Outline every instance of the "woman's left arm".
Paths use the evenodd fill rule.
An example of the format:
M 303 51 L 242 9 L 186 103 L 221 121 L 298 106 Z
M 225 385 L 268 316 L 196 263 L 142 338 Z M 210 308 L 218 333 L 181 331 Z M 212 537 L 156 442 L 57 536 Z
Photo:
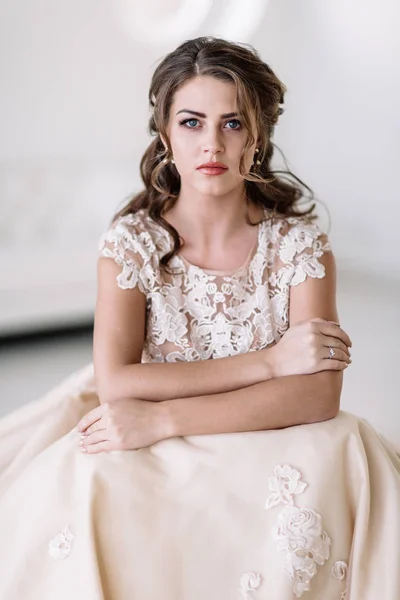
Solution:
M 237 390 L 213 395 L 171 400 L 161 403 L 160 408 L 164 410 L 170 437 L 188 435 L 207 434 L 275 429 L 327 420 L 337 416 L 340 406 L 340 397 L 344 372 L 328 370 L 312 374 L 280 377 Z M 328 252 L 318 259 L 325 267 L 325 276 L 321 278 L 306 277 L 305 281 L 290 288 L 289 317 L 290 326 L 316 317 L 337 322 L 338 318 L 336 303 L 336 269 L 334 255 Z

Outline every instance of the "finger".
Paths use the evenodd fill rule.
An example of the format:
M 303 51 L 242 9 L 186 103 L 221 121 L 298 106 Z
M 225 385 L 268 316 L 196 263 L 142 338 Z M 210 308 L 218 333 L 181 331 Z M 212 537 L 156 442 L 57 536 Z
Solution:
M 97 431 L 99 431 L 105 429 L 104 422 L 103 424 L 104 419 L 102 418 L 95 423 L 86 429 L 82 434 L 82 435 L 87 436 Z
M 309 320 L 313 322 L 318 322 L 331 323 L 335 325 L 340 326 L 340 323 L 336 322 L 337 321 L 332 321 L 320 318 L 313 318 Z
M 322 340 L 324 345 L 325 346 L 329 348 L 330 347 L 334 348 L 335 350 L 338 349 L 342 350 L 344 352 L 349 356 L 350 356 L 350 351 L 348 347 L 342 341 L 337 338 L 332 337 L 328 336 L 323 336 Z
M 101 418 L 103 414 L 104 406 L 100 405 L 91 411 L 80 420 L 77 426 L 77 430 L 80 432 L 86 431 L 85 430 Z
M 335 360 L 333 359 L 338 360 L 342 362 L 345 362 L 349 364 L 352 362 L 351 359 L 347 353 L 340 349 L 331 346 L 331 347 L 334 352 L 332 359 L 331 356 L 329 347 L 324 348 L 324 353 L 323 357 L 324 359 Z
M 82 439 L 80 443 L 81 446 L 85 447 L 105 441 L 108 441 L 106 429 L 102 429 L 91 434 Z
M 82 448 L 82 451 L 87 454 L 94 454 L 99 453 L 105 451 L 110 451 L 114 449 L 109 441 L 104 441 L 96 444 L 92 444 L 86 447 Z
M 351 347 L 352 343 L 348 335 L 341 327 L 334 325 L 330 323 L 324 323 L 326 324 L 321 324 L 320 329 L 321 333 L 324 335 L 336 338 L 341 340 L 347 347 Z
M 342 370 L 346 369 L 349 365 L 347 362 L 334 359 L 323 359 L 322 362 L 321 366 L 321 370 Z

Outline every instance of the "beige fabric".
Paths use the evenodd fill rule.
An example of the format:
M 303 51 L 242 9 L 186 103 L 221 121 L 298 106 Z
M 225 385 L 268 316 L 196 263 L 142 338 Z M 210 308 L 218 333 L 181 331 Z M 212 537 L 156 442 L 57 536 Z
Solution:
M 79 435 L 74 428 L 82 416 L 98 405 L 91 364 L 37 401 L 0 420 L 0 600 L 286 600 L 303 597 L 314 600 L 400 600 L 400 460 L 393 447 L 364 421 L 342 411 L 334 421 L 279 430 L 174 438 L 137 451 L 84 455 L 78 450 Z M 181 274 L 161 276 L 159 260 L 172 246 L 164 231 L 143 212 L 120 218 L 100 240 L 100 253 L 122 266 L 116 282 L 123 289 L 138 286 L 147 296 L 146 342 L 141 362 L 211 359 L 258 350 L 278 341 L 288 328 L 290 286 L 301 284 L 307 277 L 324 277 L 325 270 L 319 258 L 331 248 L 327 239 L 314 224 L 295 218 L 273 224 L 269 219 L 259 226 L 258 241 L 244 266 L 232 274 L 208 272 L 175 256 L 173 264 Z
M 211 600 L 229 599 L 286 600 L 301 597 L 311 600 L 399 600 L 400 588 L 400 460 L 393 448 L 365 421 L 342 411 L 337 418 L 323 423 L 269 431 L 174 438 L 137 451 L 83 455 L 78 449 L 79 435 L 73 427 L 83 415 L 99 403 L 94 390 L 92 365 L 88 365 L 39 401 L 30 404 L 0 421 L 1 476 L 0 481 L 0 598 L 6 600 Z M 296 562 L 301 581 L 293 579 L 289 572 Z M 350 566 L 346 590 L 346 562 Z M 292 551 L 278 549 L 287 546 L 290 542 Z M 301 584 L 311 589 L 301 592 Z

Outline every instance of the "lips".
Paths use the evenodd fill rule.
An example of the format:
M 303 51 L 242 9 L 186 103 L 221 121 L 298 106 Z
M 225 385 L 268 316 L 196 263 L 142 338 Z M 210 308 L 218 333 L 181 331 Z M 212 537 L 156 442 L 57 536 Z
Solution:
M 215 169 L 222 170 L 220 169 L 226 170 L 228 169 L 227 165 L 217 162 L 209 162 L 203 164 L 196 168 L 199 170 L 208 169 Z
M 228 171 L 228 167 L 225 164 L 217 162 L 209 162 L 203 164 L 198 167 L 197 168 L 198 171 L 205 175 L 220 175 L 224 174 Z
M 216 176 L 225 174 L 229 170 L 226 168 L 206 167 L 199 167 L 197 170 L 204 175 L 211 176 Z

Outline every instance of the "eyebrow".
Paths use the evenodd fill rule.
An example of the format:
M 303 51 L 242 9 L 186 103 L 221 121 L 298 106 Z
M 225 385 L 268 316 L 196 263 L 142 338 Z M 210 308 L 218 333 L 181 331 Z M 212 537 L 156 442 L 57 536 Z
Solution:
M 189 113 L 202 118 L 206 118 L 206 114 L 188 109 L 182 109 L 175 114 L 177 115 L 184 112 Z M 238 112 L 231 112 L 233 113 L 228 113 L 220 115 L 221 119 L 229 118 L 238 116 Z

